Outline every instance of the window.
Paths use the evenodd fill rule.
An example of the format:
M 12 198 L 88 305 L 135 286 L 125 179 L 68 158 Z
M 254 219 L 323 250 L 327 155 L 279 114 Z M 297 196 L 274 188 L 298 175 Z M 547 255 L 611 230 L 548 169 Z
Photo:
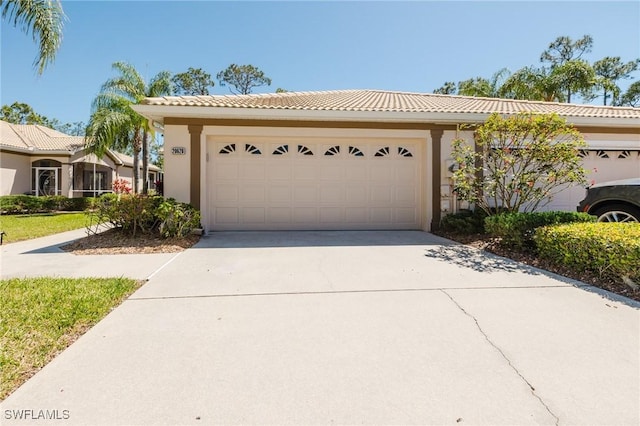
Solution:
M 261 155 L 261 151 L 255 146 L 251 144 L 245 144 L 245 151 L 251 154 L 256 155 Z
M 349 154 L 350 154 L 357 157 L 364 157 L 364 153 L 358 148 L 353 146 L 349 146 L 348 149 Z
M 288 153 L 288 145 L 284 144 L 286 145 L 281 145 L 274 150 L 272 154 L 275 155 L 283 155 L 287 153 Z
M 49 159 L 43 159 L 32 162 L 32 191 L 36 196 L 57 195 L 61 195 L 61 162 Z
M 219 154 L 230 154 L 236 151 L 236 145 L 234 144 L 229 144 L 222 148 L 219 152 Z
M 298 153 L 302 154 L 306 156 L 312 156 L 313 154 L 313 152 L 307 147 L 303 145 L 298 145 Z
M 336 145 L 336 146 L 331 147 L 326 151 L 324 155 L 326 156 L 330 156 L 337 155 L 340 153 L 340 146 Z
M 390 148 L 389 147 L 385 147 L 380 149 L 375 153 L 374 157 L 381 157 L 388 156 L 390 152 Z
M 398 147 L 398 153 L 400 156 L 407 157 L 413 157 L 412 153 L 407 149 L 403 147 Z

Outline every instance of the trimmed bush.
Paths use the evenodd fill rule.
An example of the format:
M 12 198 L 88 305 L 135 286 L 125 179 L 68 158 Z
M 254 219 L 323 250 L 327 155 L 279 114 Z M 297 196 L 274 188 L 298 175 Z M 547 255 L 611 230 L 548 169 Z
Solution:
M 462 210 L 456 213 L 445 215 L 441 221 L 441 229 L 444 231 L 465 235 L 480 234 L 484 233 L 484 219 L 488 216 L 481 208 L 474 211 L 468 210 Z
M 3 214 L 43 213 L 57 211 L 82 211 L 91 206 L 93 199 L 92 197 L 78 198 L 69 198 L 62 196 L 43 196 L 21 195 L 9 195 L 0 197 L 0 211 Z
M 82 211 L 93 208 L 93 206 L 97 198 L 91 197 L 67 198 L 65 197 L 64 201 L 61 203 L 60 210 L 65 211 Z
M 526 249 L 535 249 L 535 245 L 533 241 L 534 230 L 538 227 L 557 224 L 581 222 L 595 222 L 596 218 L 586 213 L 555 211 L 549 212 L 515 213 L 503 213 L 487 217 L 484 222 L 486 231 L 493 236 L 500 238 L 500 244 L 504 247 L 517 249 L 521 250 Z
M 540 257 L 545 258 L 557 264 L 569 267 L 577 271 L 586 270 L 592 271 L 602 278 L 609 278 L 617 281 L 626 278 L 640 284 L 640 223 L 615 223 L 580 223 L 541 227 L 535 230 L 534 240 Z

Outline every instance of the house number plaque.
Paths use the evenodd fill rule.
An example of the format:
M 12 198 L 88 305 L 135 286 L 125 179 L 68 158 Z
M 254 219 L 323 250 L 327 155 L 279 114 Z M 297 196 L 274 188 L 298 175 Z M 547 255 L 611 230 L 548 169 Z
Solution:
M 186 148 L 184 147 L 172 147 L 172 149 L 171 151 L 173 155 L 185 155 L 186 153 Z

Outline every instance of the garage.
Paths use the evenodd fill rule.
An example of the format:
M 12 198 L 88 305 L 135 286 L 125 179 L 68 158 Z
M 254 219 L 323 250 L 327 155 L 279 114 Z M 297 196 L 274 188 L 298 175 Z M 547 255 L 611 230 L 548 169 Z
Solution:
M 374 141 L 361 139 L 322 139 L 286 138 L 278 140 L 262 140 L 258 138 L 213 138 L 207 141 L 207 174 L 208 221 L 210 230 L 328 230 L 421 229 L 421 168 L 422 144 L 408 140 L 379 139 Z
M 164 195 L 191 204 L 201 212 L 205 232 L 233 230 L 433 230 L 441 226 L 441 217 L 470 206 L 457 198 L 451 174 L 453 141 L 457 138 L 473 141 L 473 129 L 494 113 L 509 116 L 520 113 L 555 113 L 575 126 L 584 136 L 587 146 L 582 155 L 585 167 L 591 172 L 587 179 L 598 182 L 639 176 L 640 116 L 637 108 L 564 104 L 506 99 L 492 99 L 422 93 L 359 89 L 315 92 L 290 92 L 241 95 L 181 96 L 147 98 L 133 108 L 164 134 Z M 560 192 L 545 209 L 574 211 L 584 194 L 584 188 L 573 187 Z

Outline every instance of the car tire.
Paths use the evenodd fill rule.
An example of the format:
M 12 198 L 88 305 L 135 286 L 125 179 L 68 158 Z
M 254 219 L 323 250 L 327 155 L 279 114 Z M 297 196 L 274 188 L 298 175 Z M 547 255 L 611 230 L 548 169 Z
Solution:
M 599 208 L 593 212 L 599 222 L 640 222 L 640 209 L 635 207 L 621 204 L 613 204 Z

